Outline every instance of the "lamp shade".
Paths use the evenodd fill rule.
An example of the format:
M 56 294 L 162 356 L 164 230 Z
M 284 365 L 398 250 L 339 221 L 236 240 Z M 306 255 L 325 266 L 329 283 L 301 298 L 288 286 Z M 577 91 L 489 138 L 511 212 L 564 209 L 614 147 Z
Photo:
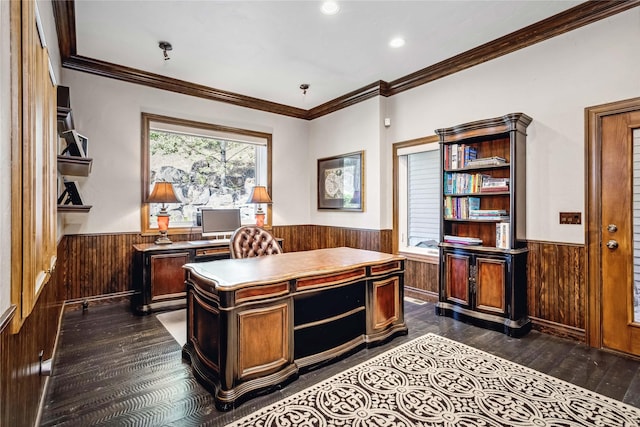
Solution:
M 253 203 L 260 204 L 264 203 L 268 204 L 273 203 L 267 191 L 266 187 L 262 186 L 255 186 L 252 190 L 251 194 L 247 202 L 248 203 Z
M 152 192 L 147 199 L 145 203 L 180 203 L 180 201 L 177 197 L 174 190 L 172 183 L 168 182 L 155 182 Z

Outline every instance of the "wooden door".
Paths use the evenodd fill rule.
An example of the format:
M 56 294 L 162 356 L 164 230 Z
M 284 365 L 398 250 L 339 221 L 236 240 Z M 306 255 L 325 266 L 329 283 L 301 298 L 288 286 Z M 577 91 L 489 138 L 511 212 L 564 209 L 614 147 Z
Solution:
M 445 278 L 446 288 L 446 301 L 452 302 L 466 307 L 470 307 L 469 277 L 470 279 L 470 255 L 465 255 L 445 252 L 444 257 Z
M 484 311 L 502 316 L 506 313 L 505 301 L 506 277 L 506 261 L 503 259 L 497 259 L 478 256 L 476 259 L 476 298 L 475 305 L 478 310 Z
M 640 261 L 640 239 L 634 244 L 634 226 L 640 234 L 640 131 L 633 130 L 640 128 L 640 110 L 602 116 L 601 127 L 601 220 L 599 226 L 600 231 L 601 299 L 601 347 L 640 356 L 640 318 L 634 314 L 634 273 L 640 277 L 640 265 L 634 266 L 634 245 Z M 639 194 L 634 197 L 634 180 L 637 181 L 635 192 Z M 634 132 L 636 144 L 634 148 Z
M 151 293 L 152 301 L 156 301 L 168 298 L 174 298 L 179 295 L 184 295 L 186 291 L 185 282 L 184 278 L 185 274 L 182 266 L 189 262 L 189 252 L 181 252 L 175 253 L 155 255 L 151 255 Z

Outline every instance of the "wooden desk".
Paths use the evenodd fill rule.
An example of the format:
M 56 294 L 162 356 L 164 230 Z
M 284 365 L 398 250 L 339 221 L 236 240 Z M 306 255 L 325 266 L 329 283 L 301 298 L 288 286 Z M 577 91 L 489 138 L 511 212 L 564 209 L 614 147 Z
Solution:
M 373 346 L 394 336 L 408 333 L 404 320 L 403 297 L 404 258 L 400 256 L 349 248 L 334 248 L 302 252 L 294 252 L 256 258 L 225 260 L 184 265 L 187 288 L 187 342 L 183 349 L 183 356 L 190 360 L 196 377 L 213 393 L 219 410 L 227 410 L 251 395 L 294 379 L 301 369 L 308 369 L 341 356 L 362 346 Z
M 182 308 L 186 306 L 183 264 L 195 262 L 204 262 L 219 259 L 229 259 L 229 239 L 182 241 L 164 245 L 148 244 L 134 244 L 134 287 L 135 293 L 132 299 L 132 310 L 138 314 L 148 314 L 155 311 Z

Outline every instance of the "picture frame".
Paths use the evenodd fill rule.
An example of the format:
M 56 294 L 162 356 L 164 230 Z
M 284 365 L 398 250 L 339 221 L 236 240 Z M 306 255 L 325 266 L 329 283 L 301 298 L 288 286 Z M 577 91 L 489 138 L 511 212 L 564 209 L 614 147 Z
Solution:
M 326 158 L 317 159 L 317 166 L 318 210 L 353 211 L 364 212 L 364 151 L 359 151 Z

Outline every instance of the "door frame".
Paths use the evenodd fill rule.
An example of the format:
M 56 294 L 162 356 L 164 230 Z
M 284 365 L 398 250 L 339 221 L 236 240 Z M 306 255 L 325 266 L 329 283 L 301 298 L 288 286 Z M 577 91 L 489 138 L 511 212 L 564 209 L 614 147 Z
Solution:
M 601 174 L 602 158 L 601 154 L 602 146 L 601 123 L 602 118 L 611 115 L 621 114 L 640 110 L 640 97 L 585 108 L 585 135 L 586 141 L 585 168 L 587 185 L 585 194 L 586 204 L 586 227 L 585 231 L 586 255 L 586 286 L 585 339 L 588 346 L 602 348 L 602 309 L 601 304 L 602 296 L 601 265 L 602 247 L 600 238 L 602 178 Z

